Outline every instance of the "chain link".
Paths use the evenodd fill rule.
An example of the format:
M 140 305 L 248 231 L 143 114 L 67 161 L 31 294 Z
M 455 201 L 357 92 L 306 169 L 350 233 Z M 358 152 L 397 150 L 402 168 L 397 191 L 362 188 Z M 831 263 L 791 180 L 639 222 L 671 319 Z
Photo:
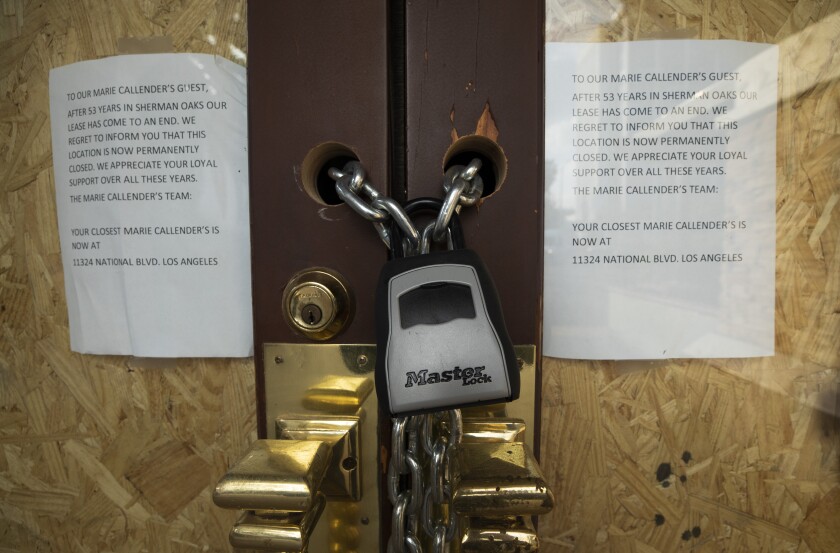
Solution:
M 477 204 L 483 192 L 483 179 L 477 174 L 483 164 L 476 157 L 466 167 L 459 165 L 451 167 L 446 171 L 443 185 L 445 194 L 441 210 L 435 222 L 433 238 L 436 242 L 442 241 L 454 213 L 460 212 L 461 206 L 472 206 Z
M 483 182 L 478 172 L 482 165 L 480 160 L 475 158 L 467 166 L 457 165 L 450 167 L 445 173 L 443 185 L 445 195 L 443 206 L 430 231 L 430 239 L 423 236 L 427 231 L 419 232 L 404 210 L 395 200 L 377 191 L 368 181 L 366 172 L 359 161 L 349 161 L 342 169 L 330 168 L 327 174 L 335 181 L 336 191 L 340 199 L 365 219 L 373 223 L 380 237 L 386 245 L 390 248 L 390 232 L 386 223 L 393 219 L 405 235 L 407 243 L 405 249 L 408 255 L 413 255 L 423 252 L 428 252 L 432 241 L 440 243 L 447 237 L 447 230 L 454 213 L 458 213 L 463 206 L 473 206 L 477 204 L 483 192 Z
M 387 545 L 387 553 L 423 553 L 423 542 L 429 544 L 433 553 L 444 553 L 458 531 L 458 518 L 451 505 L 450 468 L 453 448 L 461 442 L 462 422 L 460 409 L 441 412 L 393 419 L 391 436 L 392 446 L 386 477 L 388 497 L 393 505 L 392 520 L 392 534 Z M 442 207 L 436 218 L 419 232 L 403 208 L 395 200 L 380 193 L 369 183 L 365 170 L 357 160 L 349 162 L 340 170 L 332 167 L 327 173 L 334 179 L 338 196 L 364 218 L 372 222 L 383 241 L 390 247 L 390 231 L 387 224 L 393 219 L 405 236 L 407 255 L 428 253 L 432 242 L 447 241 L 452 248 L 451 219 L 464 206 L 476 206 L 483 192 L 483 182 L 478 173 L 482 162 L 476 158 L 466 166 L 456 165 L 446 171 L 443 186 L 445 193 Z M 419 532 L 421 527 L 427 539 L 422 541 Z
M 445 412 L 394 418 L 392 422 L 392 452 L 387 475 L 389 498 L 394 506 L 392 517 L 392 534 L 388 544 L 388 553 L 423 553 L 422 541 L 418 533 L 418 526 L 422 528 L 433 553 L 445 553 L 447 544 L 453 540 L 458 529 L 458 518 L 451 506 L 450 469 L 453 447 L 461 442 L 462 428 L 460 409 Z
M 367 182 L 365 171 L 359 162 L 351 161 L 346 164 L 343 171 L 335 168 L 330 168 L 327 174 L 336 181 L 336 192 L 339 198 L 364 218 L 372 222 L 382 241 L 388 246 L 390 245 L 390 233 L 386 224 L 389 217 L 388 212 L 373 207 L 358 195 L 360 191 L 372 202 L 380 198 L 381 194 Z

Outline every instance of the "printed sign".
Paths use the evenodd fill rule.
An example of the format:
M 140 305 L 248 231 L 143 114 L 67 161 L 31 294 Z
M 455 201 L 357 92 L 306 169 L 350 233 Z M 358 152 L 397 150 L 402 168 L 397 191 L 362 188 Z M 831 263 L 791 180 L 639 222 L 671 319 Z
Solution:
M 555 43 L 546 44 L 546 168 L 544 352 L 549 356 L 588 359 L 643 359 L 687 357 L 744 357 L 774 354 L 775 193 L 775 150 L 778 47 L 730 41 L 646 41 L 642 42 L 585 44 Z
M 248 190 L 245 68 L 222 58 L 201 54 L 159 54 L 121 56 L 73 64 L 50 71 L 50 102 L 56 194 L 72 350 L 87 353 L 167 357 L 249 356 L 252 350 L 248 207 Z

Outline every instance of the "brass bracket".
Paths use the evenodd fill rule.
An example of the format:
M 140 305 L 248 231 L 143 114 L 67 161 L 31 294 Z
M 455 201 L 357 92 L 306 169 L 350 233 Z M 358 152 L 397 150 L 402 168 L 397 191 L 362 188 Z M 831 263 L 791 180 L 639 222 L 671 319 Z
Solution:
M 307 552 L 308 541 L 316 524 L 324 509 L 326 501 L 323 495 L 318 494 L 311 508 L 304 512 L 263 512 L 258 514 L 253 511 L 245 511 L 240 517 L 230 532 L 229 541 L 235 548 L 252 549 L 264 549 L 269 548 L 275 551 L 292 552 Z
M 377 349 L 371 345 L 303 344 L 265 344 L 263 349 L 265 374 L 266 412 L 260 414 L 268 431 L 268 438 L 283 440 L 294 436 L 298 439 L 324 441 L 331 444 L 332 460 L 320 489 L 329 496 L 321 521 L 313 530 L 308 543 L 309 551 L 379 551 L 379 520 L 377 415 L 378 409 L 372 381 Z
M 361 495 L 362 479 L 361 439 L 359 427 L 363 414 L 360 409 L 358 416 L 349 417 L 329 415 L 285 415 L 278 418 L 275 424 L 275 432 L 278 439 L 285 440 L 323 441 L 331 445 L 332 451 L 331 462 L 326 471 L 320 490 L 328 499 L 342 499 L 358 501 Z

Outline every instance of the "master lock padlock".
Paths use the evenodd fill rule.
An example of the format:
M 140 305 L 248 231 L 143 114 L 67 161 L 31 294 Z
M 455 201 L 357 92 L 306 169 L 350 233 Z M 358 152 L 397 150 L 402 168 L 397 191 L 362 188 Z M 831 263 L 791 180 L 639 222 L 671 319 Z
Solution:
M 378 352 L 375 380 L 380 403 L 394 417 L 492 403 L 511 401 L 519 397 L 519 373 L 513 348 L 507 332 L 496 288 L 484 264 L 476 253 L 463 247 L 463 237 L 457 216 L 452 219 L 449 237 L 450 250 L 406 257 L 394 257 L 381 270 L 376 296 L 377 346 Z M 423 197 L 406 205 L 407 214 L 423 210 L 439 210 L 442 201 Z M 392 249 L 395 256 L 402 255 L 401 237 L 395 224 L 391 229 Z

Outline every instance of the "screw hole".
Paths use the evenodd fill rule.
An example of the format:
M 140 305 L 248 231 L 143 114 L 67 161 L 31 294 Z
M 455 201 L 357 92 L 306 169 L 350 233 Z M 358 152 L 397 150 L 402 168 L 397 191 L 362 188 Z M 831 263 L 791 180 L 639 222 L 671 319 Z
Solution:
M 355 469 L 358 465 L 356 457 L 348 457 L 342 460 L 341 466 L 344 470 L 349 472 Z

